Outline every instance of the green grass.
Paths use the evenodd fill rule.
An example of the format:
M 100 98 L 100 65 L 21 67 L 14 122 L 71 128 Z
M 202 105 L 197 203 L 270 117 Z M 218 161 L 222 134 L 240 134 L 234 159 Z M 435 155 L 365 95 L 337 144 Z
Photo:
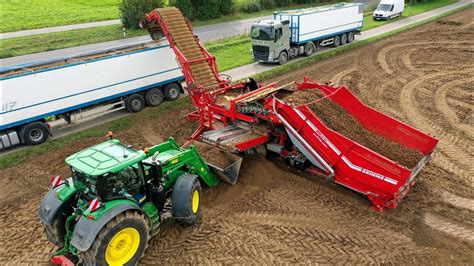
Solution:
M 28 54 L 48 51 L 72 47 L 94 43 L 97 43 L 127 38 L 139 36 L 148 33 L 143 30 L 126 30 L 124 35 L 124 31 L 120 25 L 111 25 L 107 26 L 76 30 L 44 34 L 0 40 L 0 58 L 6 58 Z
M 208 51 L 216 57 L 218 65 L 219 70 L 223 71 L 237 67 L 243 65 L 248 64 L 253 62 L 251 52 L 251 42 L 249 36 L 246 34 L 237 36 L 216 41 L 207 43 L 204 44 Z
M 425 12 L 441 7 L 454 3 L 458 2 L 458 0 L 439 0 L 431 2 L 421 3 L 413 5 L 406 5 L 402 16 L 388 21 L 384 20 L 378 21 L 373 20 L 372 16 L 372 12 L 364 14 L 364 25 L 362 30 L 366 30 L 370 29 L 389 23 L 405 18 L 409 17 Z
M 89 137 L 95 137 L 104 136 L 110 130 L 115 131 L 119 131 L 133 126 L 133 119 L 129 116 L 92 128 L 84 130 L 80 132 L 50 141 L 38 146 L 31 146 L 4 156 L 0 158 L 0 170 L 17 165 L 23 162 L 30 156 L 35 156 L 47 153 L 65 145 L 69 145 L 75 141 Z M 466 6 L 459 8 L 417 23 L 364 40 L 346 45 L 299 61 L 289 63 L 283 66 L 275 68 L 253 76 L 257 80 L 267 80 L 273 77 L 307 66 L 316 62 L 377 41 L 388 37 L 451 15 L 452 14 L 470 8 L 474 8 L 474 3 Z M 189 99 L 183 97 L 177 101 L 171 102 L 163 102 L 160 106 L 153 108 L 146 108 L 144 111 L 146 116 L 153 118 L 163 115 L 167 112 L 175 111 L 181 109 Z
M 28 0 L 0 0 L 1 9 L 0 24 L 0 32 L 7 32 L 71 24 L 92 22 L 119 18 L 119 12 L 118 7 L 121 0 Z

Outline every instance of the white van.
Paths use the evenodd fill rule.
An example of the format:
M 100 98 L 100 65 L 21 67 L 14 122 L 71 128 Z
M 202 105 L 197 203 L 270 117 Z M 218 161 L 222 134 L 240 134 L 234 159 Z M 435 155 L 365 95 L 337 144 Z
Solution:
M 401 16 L 403 11 L 404 11 L 404 0 L 381 0 L 379 4 L 373 13 L 373 19 L 376 20 L 383 20 L 381 19 L 389 20 L 393 18 Z

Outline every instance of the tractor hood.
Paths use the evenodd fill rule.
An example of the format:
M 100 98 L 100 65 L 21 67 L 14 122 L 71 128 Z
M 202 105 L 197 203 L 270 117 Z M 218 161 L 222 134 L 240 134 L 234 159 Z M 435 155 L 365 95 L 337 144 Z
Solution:
M 98 176 L 107 173 L 116 173 L 127 167 L 135 164 L 146 158 L 148 156 L 142 151 L 138 151 L 121 144 L 119 140 L 109 140 L 71 155 L 66 160 L 67 164 L 77 170 L 85 174 L 92 176 Z

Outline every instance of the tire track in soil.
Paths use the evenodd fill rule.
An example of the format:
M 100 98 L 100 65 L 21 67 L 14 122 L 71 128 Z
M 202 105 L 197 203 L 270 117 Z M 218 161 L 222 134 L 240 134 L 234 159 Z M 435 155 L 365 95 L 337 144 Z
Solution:
M 446 139 L 456 139 L 457 137 L 451 133 L 444 130 L 431 127 L 428 127 L 430 120 L 421 114 L 415 104 L 414 93 L 419 85 L 431 79 L 439 78 L 441 73 L 434 73 L 432 74 L 423 76 L 415 79 L 406 84 L 401 90 L 400 97 L 400 106 L 407 117 L 413 124 L 415 126 L 427 132 L 436 131 L 436 136 L 440 138 L 439 147 L 447 157 L 447 161 L 453 160 L 457 163 L 462 165 L 462 168 L 455 169 L 455 173 L 459 172 L 461 174 L 468 174 L 472 173 L 472 158 L 469 154 L 453 146 L 451 142 L 447 142 Z M 462 71 L 448 72 L 442 73 L 442 75 L 448 75 L 456 73 L 459 74 L 459 73 L 468 75 L 474 72 L 467 70 Z M 459 140 L 463 143 L 469 144 L 464 140 Z M 467 171 L 461 170 L 463 169 L 467 169 Z
M 438 230 L 449 235 L 453 237 L 458 238 L 469 241 L 474 244 L 474 227 L 454 222 L 447 218 L 431 213 L 426 213 L 424 218 L 424 222 L 429 226 L 436 230 Z
M 446 84 L 438 88 L 435 92 L 435 105 L 439 111 L 443 114 L 453 128 L 457 129 L 463 132 L 468 136 L 472 136 L 474 128 L 472 125 L 462 124 L 454 110 L 453 111 L 447 102 L 447 95 L 450 90 L 454 87 L 463 85 L 463 84 L 474 80 L 474 77 L 469 77 L 464 79 L 456 80 L 450 83 L 446 83 Z

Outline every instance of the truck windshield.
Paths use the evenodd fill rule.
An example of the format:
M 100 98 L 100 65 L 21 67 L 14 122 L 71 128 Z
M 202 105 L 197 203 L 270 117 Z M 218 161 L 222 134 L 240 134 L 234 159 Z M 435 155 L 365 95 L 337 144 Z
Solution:
M 273 40 L 274 38 L 273 28 L 271 27 L 263 27 L 253 26 L 251 29 L 251 37 L 252 39 L 261 40 Z
M 379 11 L 390 11 L 392 5 L 388 4 L 379 4 L 376 10 Z

